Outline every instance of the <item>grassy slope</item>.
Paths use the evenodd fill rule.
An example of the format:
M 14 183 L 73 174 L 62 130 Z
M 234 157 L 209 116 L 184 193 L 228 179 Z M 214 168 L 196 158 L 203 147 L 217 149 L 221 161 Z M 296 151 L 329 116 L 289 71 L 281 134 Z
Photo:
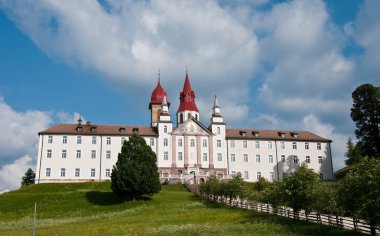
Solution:
M 163 186 L 162 191 L 151 198 L 147 198 L 134 202 L 125 201 L 115 196 L 110 190 L 110 182 L 102 183 L 54 184 L 37 185 L 25 187 L 19 190 L 0 195 L 0 235 L 30 235 L 33 218 L 33 212 L 34 202 L 37 202 L 37 235 L 175 235 L 179 234 L 184 235 L 357 235 L 353 232 L 337 230 L 336 228 L 307 223 L 270 215 L 251 212 L 243 210 L 228 208 L 209 202 L 203 202 L 179 185 Z

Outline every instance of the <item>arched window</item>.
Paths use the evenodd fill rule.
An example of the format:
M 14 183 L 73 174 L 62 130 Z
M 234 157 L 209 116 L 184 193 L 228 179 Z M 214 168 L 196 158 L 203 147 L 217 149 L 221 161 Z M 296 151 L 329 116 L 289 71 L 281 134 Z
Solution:
M 183 113 L 181 113 L 180 116 L 180 123 L 183 123 Z
M 167 133 L 167 126 L 165 124 L 164 129 L 164 133 Z
M 217 127 L 217 134 L 220 134 L 220 127 Z
M 196 120 L 198 120 L 198 114 L 195 115 Z
M 189 111 L 187 119 L 191 118 L 191 113 Z

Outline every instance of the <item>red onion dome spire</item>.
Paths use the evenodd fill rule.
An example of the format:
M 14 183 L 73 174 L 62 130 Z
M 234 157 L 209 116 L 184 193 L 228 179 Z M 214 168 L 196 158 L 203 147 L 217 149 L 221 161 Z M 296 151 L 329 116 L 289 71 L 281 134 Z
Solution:
M 195 102 L 195 94 L 191 87 L 187 71 L 186 72 L 186 76 L 184 84 L 183 90 L 180 94 L 180 104 L 177 113 L 179 112 L 188 111 L 194 111 L 199 112 Z

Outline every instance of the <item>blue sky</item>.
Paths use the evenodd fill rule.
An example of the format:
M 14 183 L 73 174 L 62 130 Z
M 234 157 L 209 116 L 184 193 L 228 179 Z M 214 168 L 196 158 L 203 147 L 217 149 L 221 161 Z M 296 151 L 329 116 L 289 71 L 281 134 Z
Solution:
M 193 1 L 114 1 L 108 0 L 98 1 L 20 1 L 0 0 L 0 126 L 3 134 L 0 140 L 0 190 L 18 187 L 20 177 L 28 167 L 35 168 L 38 139 L 37 132 L 58 122 L 73 122 L 80 112 L 86 120 L 100 124 L 126 124 L 149 125 L 148 102 L 157 80 L 157 70 L 161 69 L 161 80 L 172 104 L 170 111 L 173 116 L 178 106 L 179 93 L 182 87 L 187 67 L 201 113 L 201 120 L 208 126 L 214 94 L 218 95 L 224 117 L 228 127 L 266 129 L 307 130 L 333 140 L 334 170 L 344 166 L 345 143 L 348 137 L 354 137 L 354 125 L 349 116 L 349 110 L 352 104 L 351 93 L 358 84 L 371 83 L 379 87 L 380 57 L 380 2 L 375 0 L 337 0 L 321 1 L 317 0 L 273 1 L 268 0 L 210 1 L 197 0 Z

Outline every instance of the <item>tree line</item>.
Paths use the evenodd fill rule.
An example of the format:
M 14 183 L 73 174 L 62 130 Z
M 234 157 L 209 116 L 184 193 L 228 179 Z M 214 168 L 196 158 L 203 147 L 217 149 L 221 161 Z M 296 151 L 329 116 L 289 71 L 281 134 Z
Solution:
M 380 222 L 380 159 L 371 158 L 363 158 L 344 178 L 339 181 L 324 181 L 320 180 L 318 175 L 303 162 L 295 172 L 284 175 L 282 180 L 270 182 L 264 178 L 260 178 L 256 183 L 245 183 L 240 173 L 239 173 L 230 180 L 223 181 L 214 176 L 210 176 L 207 182 L 200 185 L 199 191 L 201 195 L 209 199 L 216 200 L 219 196 L 230 202 L 235 199 L 246 199 L 252 202 L 257 202 L 271 204 L 275 211 L 281 207 L 289 207 L 293 209 L 294 218 L 298 218 L 300 210 L 305 210 L 306 214 L 313 212 L 336 215 L 347 216 L 357 219 L 361 219 L 365 220 L 370 224 L 372 234 L 375 235 L 376 229 Z

